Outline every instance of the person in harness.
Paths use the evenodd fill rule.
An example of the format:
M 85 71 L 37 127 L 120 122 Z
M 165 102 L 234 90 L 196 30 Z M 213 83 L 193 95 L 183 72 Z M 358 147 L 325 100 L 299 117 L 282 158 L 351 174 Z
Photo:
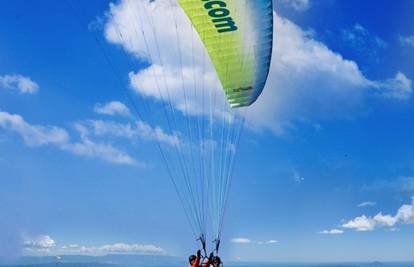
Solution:
M 221 258 L 218 256 L 212 256 L 211 254 L 210 261 L 212 266 L 215 267 L 220 267 L 220 266 L 222 263 Z
M 197 255 L 192 255 L 189 257 L 189 261 L 190 267 L 198 267 L 200 266 L 201 256 L 201 250 L 198 250 L 196 254 Z
M 192 255 L 189 257 L 189 261 L 190 267 L 211 267 L 209 266 L 219 267 L 221 263 L 221 259 L 217 256 L 214 256 L 213 252 L 211 253 L 210 253 L 209 257 L 202 257 L 201 252 L 199 249 L 196 254 L 197 255 Z

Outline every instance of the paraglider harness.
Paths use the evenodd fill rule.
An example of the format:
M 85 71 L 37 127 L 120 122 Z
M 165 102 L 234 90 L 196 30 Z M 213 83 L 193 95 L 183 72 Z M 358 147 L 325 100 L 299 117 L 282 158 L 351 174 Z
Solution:
M 218 256 L 220 244 L 220 239 L 216 238 L 218 239 L 213 240 L 213 243 L 215 243 L 215 247 L 213 251 L 209 254 L 207 252 L 206 243 L 206 239 L 204 235 L 202 235 L 196 240 L 201 242 L 202 250 L 204 255 L 201 255 L 199 264 L 201 267 L 203 263 L 207 258 L 209 261 L 209 265 L 213 265 L 214 260 L 215 261 L 219 261 L 218 267 L 219 266 L 223 266 L 223 264 L 219 256 Z

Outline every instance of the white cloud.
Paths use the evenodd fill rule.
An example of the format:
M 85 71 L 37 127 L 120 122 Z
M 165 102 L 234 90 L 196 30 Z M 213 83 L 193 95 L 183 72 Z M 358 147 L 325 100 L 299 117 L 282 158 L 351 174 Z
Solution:
M 264 244 L 275 244 L 279 242 L 280 241 L 274 240 L 267 240 L 265 241 L 256 241 L 256 243 L 261 245 Z
M 99 103 L 95 105 L 94 110 L 96 113 L 114 116 L 114 115 L 118 115 L 128 117 L 132 116 L 131 115 L 130 111 L 126 105 L 118 101 L 111 101 L 111 102 L 104 104 L 99 104 Z
M 294 128 L 296 122 L 315 122 L 333 119 L 344 119 L 358 115 L 365 107 L 367 94 L 373 93 L 381 97 L 405 100 L 411 95 L 411 81 L 405 79 L 404 75 L 399 74 L 394 78 L 383 81 L 373 81 L 366 78 L 359 69 L 358 65 L 354 61 L 346 60 L 340 55 L 332 51 L 322 43 L 313 39 L 311 35 L 287 19 L 275 16 L 276 36 L 273 55 L 270 72 L 267 84 L 261 96 L 251 108 L 247 114 L 248 122 L 256 128 L 269 128 L 280 135 L 290 128 Z
M 411 204 L 405 204 L 400 207 L 395 215 L 385 215 L 381 212 L 376 215 L 372 217 L 369 217 L 365 215 L 360 216 L 353 219 L 349 221 L 342 225 L 343 228 L 353 229 L 357 231 L 370 231 L 374 230 L 378 228 L 394 228 L 398 224 L 414 224 L 414 198 L 413 196 Z
M 5 75 L 0 75 L 0 89 L 2 88 L 16 90 L 23 94 L 26 93 L 30 94 L 34 94 L 38 91 L 39 87 L 38 84 L 29 77 L 24 76 L 19 74 L 7 74 Z
M 250 239 L 244 238 L 235 238 L 231 239 L 232 244 L 233 243 L 244 244 L 248 244 L 252 242 Z
M 394 78 L 376 81 L 365 77 L 355 62 L 344 58 L 331 50 L 322 43 L 313 39 L 311 34 L 290 21 L 275 14 L 275 35 L 274 50 L 269 79 L 261 97 L 246 112 L 247 124 L 250 129 L 260 130 L 268 129 L 279 135 L 296 127 L 297 123 L 304 122 L 314 124 L 324 120 L 345 119 L 359 115 L 366 109 L 367 95 L 372 94 L 388 99 L 406 100 L 412 95 L 412 81 L 399 71 Z M 111 4 L 105 29 L 105 35 L 108 41 L 121 46 L 129 53 L 142 60 L 149 61 L 149 67 L 129 74 L 131 86 L 137 93 L 158 101 L 171 101 L 174 107 L 182 112 L 186 110 L 191 114 L 202 114 L 200 96 L 207 90 L 202 90 L 201 82 L 218 95 L 217 100 L 224 101 L 215 72 L 210 63 L 204 66 L 202 63 L 206 56 L 203 46 L 194 33 L 185 15 L 177 5 L 168 1 L 123 0 L 116 5 Z M 177 49 L 176 41 L 177 37 L 176 29 L 180 29 L 177 34 L 181 49 Z M 222 116 L 224 110 L 218 110 L 217 114 Z M 309 1 L 295 1 L 307 5 Z M 186 97 L 182 96 L 186 90 Z
M 308 9 L 310 5 L 310 1 L 308 0 L 281 0 L 282 3 L 293 8 L 298 11 L 304 11 Z
M 168 134 L 160 127 L 152 127 L 148 124 L 140 120 L 133 124 L 129 123 L 121 123 L 109 121 L 95 120 L 91 120 L 86 122 L 96 136 L 112 136 L 126 138 L 133 140 L 138 137 L 144 140 L 152 141 L 156 141 L 170 145 L 176 145 L 180 143 L 180 140 L 178 134 Z M 87 125 L 82 125 L 85 127 Z
M 83 138 L 81 142 L 73 143 L 61 144 L 60 148 L 67 151 L 71 152 L 74 154 L 81 156 L 93 158 L 99 158 L 112 163 L 131 165 L 144 166 L 139 163 L 128 154 L 116 148 L 109 144 L 96 143 L 87 138 Z
M 103 136 L 107 135 L 112 136 L 126 138 L 130 139 L 134 138 L 137 134 L 136 129 L 129 123 L 124 123 L 126 124 L 110 121 L 95 120 L 91 120 L 86 123 L 88 125 L 84 125 L 84 127 L 89 127 L 95 135 L 99 136 Z
M 134 253 L 155 254 L 163 254 L 165 251 L 161 248 L 157 246 L 153 245 L 149 245 L 133 244 L 131 245 L 123 243 L 117 243 L 115 244 L 109 245 L 105 245 L 99 248 L 100 251 L 111 253 Z
M 60 247 L 56 247 L 56 242 L 48 235 L 41 235 L 34 237 L 24 237 L 24 251 L 26 255 L 59 255 L 63 254 L 68 255 L 83 255 L 100 256 L 110 254 L 129 254 L 162 255 L 166 254 L 165 250 L 158 246 L 151 244 L 130 244 L 119 242 L 120 243 L 109 244 L 98 246 L 85 246 L 74 244 L 64 245 Z
M 386 79 L 388 80 L 382 81 L 372 82 L 372 88 L 377 89 L 380 96 L 386 98 L 393 99 L 406 100 L 410 98 L 412 94 L 412 81 L 408 78 L 402 73 L 398 72 L 394 78 Z
M 401 45 L 409 47 L 414 47 L 414 35 L 410 36 L 400 36 L 399 39 Z
M 99 158 L 113 163 L 133 165 L 139 164 L 130 156 L 126 153 L 115 148 L 108 144 L 96 143 L 89 139 L 85 128 L 78 125 L 77 128 L 81 135 L 79 142 L 73 142 L 65 129 L 54 126 L 50 126 L 32 125 L 27 122 L 19 115 L 0 111 L 0 127 L 15 133 L 21 136 L 25 144 L 31 147 L 38 147 L 46 145 L 52 145 L 62 150 L 67 151 L 80 156 Z
M 259 241 L 255 241 L 247 238 L 239 237 L 240 238 L 235 238 L 231 239 L 232 244 L 233 243 L 240 244 L 256 244 L 260 245 L 269 244 L 275 244 L 279 242 L 280 241 L 275 240 L 271 239 L 273 240 Z
M 155 64 L 136 73 L 130 72 L 129 75 L 131 86 L 137 93 L 159 100 L 166 102 L 171 102 L 173 106 L 184 114 L 197 115 L 205 115 L 208 111 L 207 107 L 204 111 L 200 108 L 203 104 L 202 96 L 204 93 L 204 101 L 210 99 L 206 90 L 202 91 L 202 85 L 195 85 L 199 81 L 204 80 L 204 87 L 213 91 L 214 98 L 216 109 L 222 107 L 225 100 L 223 92 L 220 88 L 219 83 L 212 69 L 204 70 L 185 67 L 181 70 L 176 66 L 170 65 L 165 65 L 161 66 Z M 216 115 L 222 115 L 222 110 L 214 110 Z M 154 76 L 158 80 L 154 82 Z M 182 80 L 186 83 L 183 85 Z M 196 94 L 193 90 L 197 90 Z
M 109 254 L 130 254 L 161 255 L 166 254 L 165 250 L 158 246 L 150 244 L 134 244 L 118 243 L 113 244 L 109 244 L 100 246 L 88 246 L 72 245 L 62 246 L 57 252 L 61 254 L 71 254 L 88 255 L 99 256 Z
M 332 235 L 336 235 L 343 234 L 344 232 L 343 230 L 337 229 L 333 229 L 329 230 L 324 230 L 317 233 L 321 234 Z
M 368 217 L 364 215 L 360 216 L 355 218 L 356 219 L 351 220 L 346 223 L 342 225 L 342 227 L 350 229 L 354 229 L 358 231 L 371 231 L 375 229 L 375 223 L 374 219 Z
M 412 199 L 412 203 L 410 204 L 406 204 L 400 207 L 397 213 L 396 217 L 399 222 L 406 224 L 414 224 L 414 196 Z
M 395 225 L 397 223 L 398 219 L 399 218 L 389 215 L 383 215 L 381 212 L 379 213 L 373 217 L 374 220 L 377 226 L 391 227 Z
M 166 134 L 160 127 L 153 128 L 147 124 L 141 121 L 137 121 L 137 128 L 141 137 L 145 138 L 149 140 L 157 140 L 161 142 L 167 143 L 171 145 L 178 144 L 179 140 L 177 136 L 175 134 L 174 136 Z
M 56 245 L 55 241 L 48 235 L 41 235 L 33 237 L 24 236 L 23 246 L 25 254 L 42 254 L 49 253 Z
M 79 248 L 80 246 L 76 244 L 68 244 L 70 245 L 65 245 L 61 247 L 62 250 L 75 249 Z
M 36 147 L 46 145 L 58 145 L 63 144 L 68 142 L 70 138 L 68 134 L 64 129 L 53 126 L 48 126 L 32 125 L 26 122 L 20 115 L 7 113 L 7 112 L 0 111 L 0 127 L 18 133 L 23 139 L 26 145 L 33 147 Z
M 376 205 L 376 202 L 368 201 L 364 202 L 363 202 L 357 205 L 359 207 L 371 207 Z

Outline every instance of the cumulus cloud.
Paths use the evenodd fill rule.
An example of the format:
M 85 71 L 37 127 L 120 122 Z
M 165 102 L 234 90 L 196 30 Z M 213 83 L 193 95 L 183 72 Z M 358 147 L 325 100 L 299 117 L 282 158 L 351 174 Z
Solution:
M 195 115 L 207 115 L 208 109 L 202 110 L 203 102 L 209 100 L 209 94 L 207 90 L 202 90 L 202 87 L 209 88 L 214 96 L 214 104 L 216 108 L 213 112 L 216 116 L 222 116 L 225 111 L 218 109 L 224 106 L 225 97 L 214 72 L 211 68 L 209 70 L 195 69 L 191 67 L 184 67 L 181 71 L 177 66 L 169 65 L 159 65 L 155 64 L 147 68 L 134 73 L 130 71 L 129 75 L 131 87 L 139 94 L 165 102 L 170 102 L 177 109 L 184 114 Z M 204 85 L 197 85 L 199 81 L 203 81 Z M 154 76 L 158 80 L 154 82 Z M 204 103 L 205 107 L 210 103 Z M 199 92 L 193 92 L 193 89 Z M 186 81 L 183 84 L 182 80 Z
M 93 158 L 99 158 L 112 163 L 130 165 L 143 166 L 143 164 L 138 162 L 133 158 L 125 152 L 118 149 L 109 144 L 97 143 L 93 141 L 86 137 L 85 137 L 80 141 L 82 142 L 61 144 L 60 148 L 67 151 L 71 152 L 74 154 L 81 156 Z
M 378 226 L 391 227 L 395 225 L 399 219 L 397 216 L 385 215 L 384 216 L 381 212 L 379 213 L 373 217 L 374 220 Z
M 122 102 L 116 101 L 111 101 L 111 102 L 104 104 L 96 104 L 94 108 L 94 111 L 99 114 L 110 115 L 112 116 L 117 115 L 128 117 L 132 116 L 131 115 L 129 108 L 124 104 Z
M 85 127 L 90 128 L 94 135 L 101 136 L 112 136 L 131 139 L 135 137 L 137 134 L 136 130 L 132 124 L 128 123 L 120 123 L 112 121 L 94 120 L 90 120 L 85 123 L 81 124 Z
M 343 224 L 342 227 L 350 229 L 353 229 L 357 231 L 370 231 L 374 230 L 378 228 L 394 228 L 398 224 L 414 224 L 414 198 L 413 196 L 411 204 L 406 204 L 401 206 L 398 210 L 395 215 L 391 215 L 385 214 L 385 215 L 381 212 L 374 216 L 370 217 L 365 215 L 359 216 Z
M 344 58 L 339 54 L 332 51 L 322 43 L 313 39 L 311 35 L 290 21 L 275 15 L 276 34 L 281 38 L 275 39 L 274 54 L 267 84 L 262 95 L 249 111 L 248 116 L 249 123 L 259 128 L 269 128 L 278 133 L 283 133 L 287 129 L 295 127 L 295 123 L 304 121 L 315 122 L 332 119 L 342 119 L 359 115 L 366 105 L 366 98 L 368 94 L 375 94 L 380 97 L 393 98 L 404 100 L 411 96 L 411 81 L 406 81 L 405 76 L 397 74 L 395 78 L 388 79 L 384 81 L 373 81 L 365 77 L 355 62 Z
M 88 255 L 99 256 L 109 254 L 124 254 L 157 255 L 162 255 L 166 254 L 165 250 L 158 246 L 150 244 L 136 244 L 118 243 L 113 244 L 109 244 L 100 246 L 92 246 L 70 245 L 62 246 L 57 252 L 61 254 L 71 254 Z
M 0 110 L 0 127 L 16 133 L 20 135 L 24 141 L 26 145 L 33 147 L 37 147 L 45 145 L 57 145 L 67 143 L 70 139 L 69 135 L 66 130 L 58 127 L 52 126 L 31 125 L 24 120 L 24 118 L 19 115 L 15 114 L 11 114 Z
M 409 204 L 408 204 L 401 206 L 397 213 L 396 217 L 395 215 L 397 221 L 406 224 L 414 224 L 414 197 L 413 197 L 411 205 Z
M 35 237 L 29 237 L 25 236 L 23 245 L 25 254 L 28 255 L 81 255 L 100 256 L 110 254 L 124 254 L 157 255 L 162 255 L 166 254 L 165 250 L 158 246 L 151 244 L 130 244 L 121 242 L 112 244 L 108 244 L 97 246 L 85 246 L 77 244 L 71 244 L 58 247 L 53 239 L 48 235 L 40 235 Z
M 41 235 L 33 237 L 25 236 L 24 239 L 23 243 L 24 253 L 29 254 L 46 254 L 51 252 L 51 251 L 56 245 L 55 241 L 48 235 Z
M 166 252 L 161 248 L 157 246 L 153 245 L 131 244 L 131 245 L 123 243 L 115 243 L 117 244 L 107 245 L 101 246 L 99 249 L 100 251 L 110 253 L 131 253 L 152 254 L 162 254 Z
M 179 140 L 177 136 L 169 135 L 164 132 L 160 127 L 153 128 L 149 125 L 145 123 L 142 121 L 138 121 L 137 124 L 137 129 L 141 137 L 145 138 L 149 140 L 157 140 L 161 142 L 167 143 L 171 145 L 178 144 Z
M 296 10 L 299 11 L 304 11 L 308 9 L 310 5 L 310 1 L 308 0 L 281 0 L 282 3 L 287 6 L 291 7 Z
M 193 31 L 184 13 L 175 1 L 155 1 L 136 0 L 132 1 L 121 1 L 118 5 L 111 4 L 107 22 L 105 26 L 105 36 L 108 41 L 114 44 L 121 45 L 126 51 L 139 59 L 151 63 L 148 67 L 135 71 L 131 71 L 129 75 L 131 88 L 140 95 L 151 98 L 157 101 L 171 103 L 174 108 L 186 114 L 195 115 L 206 114 L 208 110 L 202 110 L 203 99 L 208 100 L 210 92 L 214 95 L 214 102 L 216 107 L 212 112 L 222 115 L 222 111 L 217 108 L 224 106 L 225 100 L 223 92 L 220 88 L 218 80 L 203 45 Z
M 403 46 L 410 47 L 414 47 L 414 35 L 410 36 L 400 36 L 399 39 L 401 45 Z
M 260 241 L 256 241 L 246 238 L 242 237 L 238 237 L 240 238 L 235 238 L 231 239 L 232 244 L 233 243 L 240 244 L 256 244 L 260 245 L 271 244 L 275 244 L 279 241 L 271 239 L 273 240 Z
M 329 230 L 325 230 L 318 232 L 319 234 L 332 235 L 336 235 L 343 234 L 344 232 L 343 230 L 337 229 L 333 229 Z
M 376 205 L 376 202 L 368 201 L 364 202 L 363 202 L 357 205 L 359 207 L 371 207 Z
M 99 158 L 109 162 L 121 164 L 135 165 L 138 164 L 133 158 L 126 153 L 108 144 L 98 143 L 95 142 L 90 139 L 87 134 L 87 129 L 77 124 L 77 129 L 80 134 L 80 141 L 76 142 L 72 141 L 70 135 L 65 129 L 54 126 L 33 125 L 25 121 L 24 118 L 19 115 L 0 111 L 0 128 L 16 133 L 22 138 L 25 144 L 31 147 L 39 147 L 47 145 L 51 145 L 61 150 L 68 151 L 76 155 L 87 157 Z
M 406 100 L 410 98 L 412 94 L 412 81 L 408 78 L 402 73 L 398 72 L 394 78 L 386 79 L 388 80 L 382 81 L 372 82 L 371 87 L 378 90 L 379 95 L 385 98 L 393 99 Z
M 160 126 L 154 127 L 143 121 L 139 120 L 133 123 L 122 123 L 111 121 L 95 120 L 91 120 L 82 125 L 83 127 L 87 127 L 97 136 L 111 136 L 130 139 L 132 141 L 136 138 L 149 141 L 155 141 L 166 144 L 171 145 L 177 145 L 181 143 L 178 133 L 171 134 L 167 134 Z
M 4 88 L 5 89 L 9 89 L 18 91 L 23 94 L 34 94 L 38 91 L 39 87 L 38 84 L 29 77 L 24 76 L 19 74 L 7 74 L 5 75 L 0 75 L 0 89 Z
M 400 71 L 392 78 L 381 80 L 369 80 L 360 70 L 356 62 L 345 59 L 339 54 L 334 52 L 321 42 L 315 40 L 309 32 L 304 30 L 289 20 L 275 14 L 275 35 L 274 50 L 269 79 L 261 97 L 246 111 L 246 121 L 250 129 L 260 130 L 267 129 L 277 134 L 282 134 L 296 127 L 298 123 L 306 122 L 314 124 L 320 121 L 334 119 L 345 119 L 356 116 L 365 110 L 369 93 L 387 99 L 407 100 L 412 94 L 412 82 Z M 126 1 L 111 5 L 105 26 L 105 37 L 111 43 L 122 46 L 127 52 L 141 60 L 148 62 L 149 66 L 129 74 L 131 87 L 139 94 L 161 102 L 171 102 L 175 109 L 195 115 L 203 113 L 201 97 L 207 90 L 202 90 L 202 84 L 207 88 L 212 88 L 217 100 L 222 102 L 224 98 L 214 70 L 209 61 L 203 46 L 192 29 L 186 16 L 176 4 L 169 1 L 146 1 L 142 0 Z M 364 32 L 363 27 L 359 25 L 355 29 Z M 307 5 L 309 1 L 295 1 Z M 219 115 L 223 115 L 223 110 L 219 111 Z M 379 46 L 381 40 L 376 40 Z M 186 90 L 188 95 L 183 96 Z
M 350 229 L 354 229 L 358 231 L 370 231 L 374 230 L 375 226 L 375 220 L 364 215 L 363 215 L 353 219 L 342 225 L 342 227 Z

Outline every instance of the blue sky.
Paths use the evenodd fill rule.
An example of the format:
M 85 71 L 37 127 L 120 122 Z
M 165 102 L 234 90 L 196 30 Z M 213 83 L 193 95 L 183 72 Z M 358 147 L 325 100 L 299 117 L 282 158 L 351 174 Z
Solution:
M 246 115 L 247 125 L 239 147 L 223 235 L 223 257 L 231 260 L 297 261 L 414 260 L 410 249 L 414 244 L 414 140 L 412 82 L 414 78 L 414 29 L 412 15 L 414 5 L 412 1 L 400 1 L 390 6 L 387 2 L 280 0 L 275 2 L 275 46 L 269 80 L 263 94 Z M 139 74 L 152 64 L 139 58 L 142 45 L 134 42 L 124 6 L 130 1 L 110 3 L 105 1 L 51 1 L 31 2 L 18 0 L 3 3 L 0 18 L 0 257 L 28 254 L 105 253 L 113 251 L 187 256 L 197 246 L 164 165 L 154 143 L 155 139 L 167 144 L 175 141 L 167 131 L 160 135 L 147 125 L 134 126 L 131 116 L 133 112 L 128 96 L 132 94 L 138 106 L 148 104 L 156 109 L 160 104 L 149 97 L 143 97 L 147 92 Z M 159 29 L 160 40 L 168 40 L 168 28 L 160 15 L 154 22 Z M 114 26 L 119 25 L 124 38 L 120 39 L 113 35 Z M 167 52 L 171 43 L 160 41 L 161 50 Z M 97 134 L 97 126 L 106 130 L 108 134 Z

